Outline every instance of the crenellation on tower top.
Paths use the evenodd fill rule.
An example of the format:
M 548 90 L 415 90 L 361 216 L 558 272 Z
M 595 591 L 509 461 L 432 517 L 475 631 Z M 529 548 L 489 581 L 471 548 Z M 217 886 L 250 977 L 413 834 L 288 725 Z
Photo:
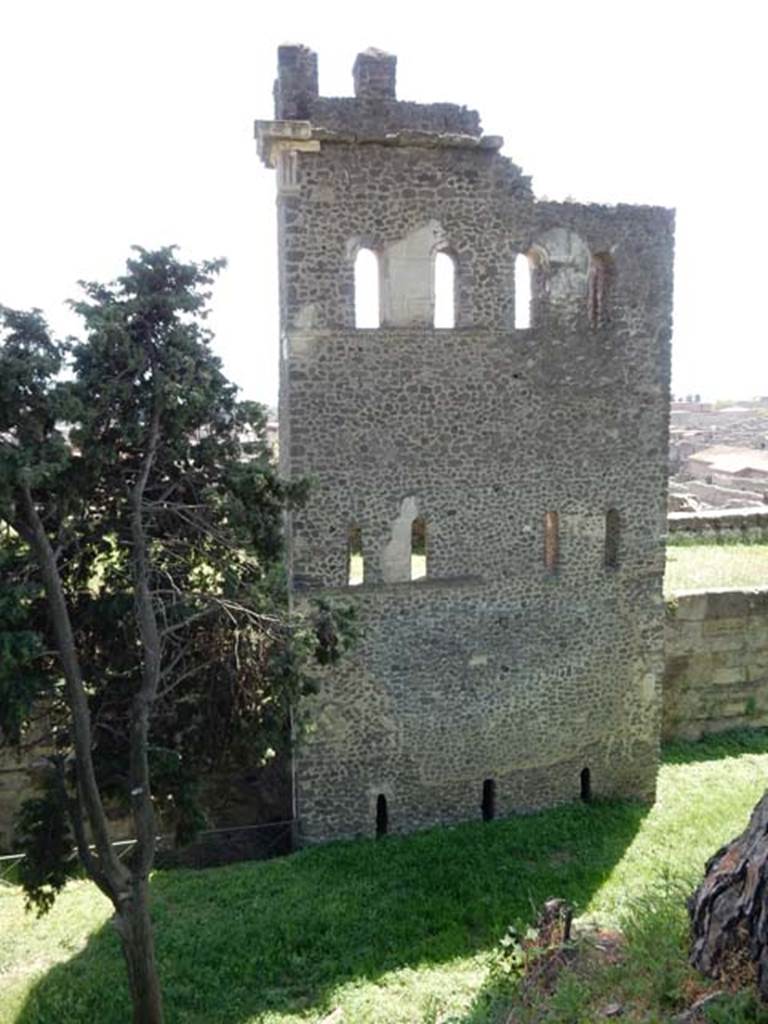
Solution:
M 357 99 L 396 100 L 396 71 L 397 57 L 375 48 L 370 48 L 357 55 L 353 68 L 354 94 Z
M 275 116 L 276 120 L 301 120 L 310 118 L 312 107 L 319 94 L 318 65 L 317 54 L 306 46 L 298 44 L 286 44 L 278 47 L 278 76 L 274 85 Z
M 481 140 L 480 118 L 476 111 L 451 103 L 420 103 L 398 100 L 396 96 L 396 56 L 372 47 L 358 54 L 353 67 L 354 96 L 328 97 L 319 95 L 318 62 L 317 54 L 306 46 L 286 43 L 278 48 L 278 75 L 274 85 L 274 122 L 311 121 L 313 133 L 333 132 L 350 133 L 365 141 L 380 140 L 391 144 L 394 136 L 404 132 L 428 134 L 435 137 L 433 144 L 451 145 L 453 140 Z M 257 139 L 262 128 L 271 122 L 257 121 L 256 126 Z

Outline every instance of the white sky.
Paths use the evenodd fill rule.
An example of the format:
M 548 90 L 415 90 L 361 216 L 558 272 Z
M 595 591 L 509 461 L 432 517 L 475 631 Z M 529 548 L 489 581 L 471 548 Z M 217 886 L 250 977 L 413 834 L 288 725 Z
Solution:
M 716 3 L 675 0 L 528 0 L 524 3 L 437 4 L 429 0 L 375 4 L 294 0 L 290 3 L 176 0 L 0 0 L 0 303 L 21 308 L 39 305 L 60 332 L 75 332 L 78 324 L 62 304 L 76 293 L 76 279 L 109 279 L 121 272 L 131 243 L 151 247 L 178 242 L 185 258 L 227 257 L 230 263 L 215 291 L 211 323 L 226 370 L 249 398 L 276 400 L 278 351 L 274 179 L 256 158 L 252 122 L 271 115 L 277 44 L 301 41 L 319 52 L 321 93 L 350 96 L 355 53 L 373 45 L 398 55 L 398 97 L 406 100 L 459 102 L 480 110 L 485 132 L 505 136 L 505 152 L 533 176 L 535 194 L 555 199 L 663 204 L 678 208 L 673 390 L 713 397 L 747 397 L 768 392 L 765 313 L 768 224 L 766 136 L 766 7 L 744 0 Z

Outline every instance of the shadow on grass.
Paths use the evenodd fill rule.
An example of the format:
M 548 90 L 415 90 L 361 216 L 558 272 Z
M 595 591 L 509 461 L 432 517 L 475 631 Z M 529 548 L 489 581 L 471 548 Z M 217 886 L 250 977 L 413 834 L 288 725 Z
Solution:
M 631 843 L 648 809 L 637 803 L 572 804 L 534 815 L 423 832 L 411 836 L 331 844 L 277 860 L 199 871 L 179 870 L 157 873 L 152 884 L 158 948 L 169 1024 L 250 1021 L 267 1012 L 325 1011 L 332 1003 L 333 990 L 342 982 L 374 980 L 396 968 L 443 963 L 494 946 L 510 922 L 529 922 L 544 899 L 557 895 L 583 907 Z M 80 954 L 54 967 L 31 989 L 16 1024 L 81 1024 L 85 1021 L 116 1024 L 129 1018 L 127 993 L 117 940 L 109 926 L 94 934 Z
M 708 736 L 698 741 L 674 741 L 667 744 L 662 748 L 661 764 L 682 764 L 717 760 L 729 757 L 737 757 L 747 754 L 768 754 L 768 728 L 741 729 Z
M 652 888 L 628 900 L 623 908 L 620 942 L 608 938 L 601 950 L 592 938 L 578 937 L 567 961 L 537 973 L 535 960 L 523 984 L 517 972 L 502 971 L 506 959 L 500 949 L 494 959 L 487 979 L 466 1015 L 454 1020 L 463 1024 L 557 1024 L 600 1021 L 612 1015 L 604 1012 L 611 1004 L 621 1006 L 621 1019 L 635 1021 L 672 1022 L 697 997 L 719 986 L 699 976 L 688 963 L 689 922 L 685 904 L 691 888 L 679 879 L 660 875 Z M 736 1024 L 741 1018 L 728 1018 L 729 1024 Z

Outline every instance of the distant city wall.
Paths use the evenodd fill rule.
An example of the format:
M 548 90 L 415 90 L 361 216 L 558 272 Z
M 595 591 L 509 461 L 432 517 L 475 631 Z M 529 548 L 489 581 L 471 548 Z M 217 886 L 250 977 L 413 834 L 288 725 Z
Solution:
M 768 588 L 758 590 L 679 593 L 668 605 L 665 630 L 665 669 L 662 688 L 663 699 L 662 738 L 668 740 L 676 738 L 697 739 L 707 734 L 740 727 L 768 726 L 768 592 Z M 32 773 L 27 766 L 16 761 L 8 751 L 0 757 L 0 851 L 10 849 L 12 817 L 22 800 L 34 794 Z M 214 814 L 214 820 L 242 824 L 252 820 L 254 808 L 242 807 L 238 816 L 228 806 L 225 813 Z M 229 787 L 227 803 L 236 803 L 237 789 Z M 264 813 L 255 815 L 263 820 L 271 820 Z M 735 514 L 711 517 L 733 519 Z
M 720 539 L 742 539 L 746 541 L 768 541 L 768 507 L 757 509 L 732 509 L 725 511 L 681 512 L 668 514 L 668 535 L 673 539 L 679 539 L 683 537 L 697 538 L 703 541 L 716 541 Z
M 268 829 L 291 818 L 291 769 L 289 756 L 282 752 L 265 765 L 241 765 L 237 771 L 205 776 L 202 781 L 200 801 L 208 829 L 230 832 L 219 840 L 199 841 L 183 853 L 173 852 L 175 863 L 197 864 L 220 863 L 243 858 L 234 847 L 246 847 L 241 852 L 247 859 L 264 855 L 264 838 L 272 845 L 281 842 L 281 835 Z M 41 769 L 49 749 L 40 745 L 19 756 L 10 748 L 0 748 L 0 855 L 10 852 L 13 846 L 14 819 L 23 801 L 41 795 L 38 785 L 43 776 Z M 132 835 L 131 820 L 118 807 L 108 802 L 106 809 L 113 839 L 120 840 Z M 174 822 L 158 815 L 158 832 L 168 836 L 173 834 Z M 263 826 L 264 834 L 241 836 L 241 831 Z M 164 855 L 166 864 L 172 859 L 165 848 Z
M 680 593 L 668 604 L 665 641 L 665 670 L 662 688 L 663 696 L 662 739 L 697 739 L 706 734 L 735 728 L 768 726 L 768 588 L 757 590 L 726 590 Z
M 662 690 L 663 696 L 662 738 L 666 740 L 676 738 L 697 739 L 706 734 L 739 727 L 768 726 L 768 588 L 757 590 L 727 590 L 678 594 L 668 605 L 665 632 L 665 667 Z M 705 541 L 735 537 L 768 542 L 768 511 L 741 510 L 725 512 L 683 513 L 669 515 L 669 535 L 681 537 L 697 537 Z M 21 801 L 34 794 L 33 774 L 28 763 L 19 763 L 8 750 L 0 752 L 0 853 L 11 846 L 11 820 Z M 254 818 L 274 820 L 278 808 L 270 807 L 268 813 L 240 791 L 248 788 L 245 775 L 227 788 L 223 807 L 211 800 L 213 821 L 233 825 L 246 824 Z M 266 789 L 278 791 L 272 782 Z
M 8 750 L 0 750 L 0 854 L 9 851 L 12 845 L 13 822 L 15 815 L 23 801 L 37 795 L 34 782 L 33 756 L 20 761 L 14 753 Z

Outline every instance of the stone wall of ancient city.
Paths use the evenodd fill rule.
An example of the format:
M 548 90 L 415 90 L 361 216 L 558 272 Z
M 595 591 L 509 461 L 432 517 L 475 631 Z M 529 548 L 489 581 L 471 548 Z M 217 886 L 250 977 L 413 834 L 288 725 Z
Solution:
M 14 818 L 22 802 L 37 795 L 34 774 L 34 757 L 18 757 L 14 752 L 7 750 L 0 750 L 0 854 L 7 852 L 12 848 Z
M 668 517 L 668 533 L 672 539 L 688 539 L 705 542 L 714 543 L 721 541 L 762 542 L 768 541 L 768 508 L 749 508 L 723 511 L 709 511 L 670 513 Z
M 395 99 L 394 58 L 371 51 L 357 58 L 355 99 L 318 98 L 316 57 L 302 47 L 283 47 L 279 56 L 275 121 L 256 124 L 261 156 L 277 172 L 282 334 L 281 344 L 280 455 L 282 472 L 314 481 L 309 503 L 289 523 L 290 576 L 297 603 L 318 595 L 350 602 L 357 609 L 361 638 L 352 656 L 320 680 L 320 693 L 298 710 L 312 726 L 296 760 L 297 812 L 303 841 L 374 832 L 382 824 L 395 831 L 479 817 L 482 796 L 492 790 L 496 814 L 577 798 L 585 786 L 597 795 L 653 796 L 659 739 L 672 262 L 672 213 L 658 208 L 535 202 L 528 177 L 500 152 L 501 139 L 481 134 L 477 115 L 458 106 L 403 104 Z M 378 258 L 381 328 L 355 328 L 355 260 L 362 247 Z M 455 270 L 455 327 L 434 328 L 434 266 L 437 253 L 449 254 Z M 531 326 L 515 328 L 516 257 L 527 256 L 533 292 Z M 409 540 L 414 519 L 426 524 L 426 579 L 409 579 Z M 350 536 L 361 538 L 365 582 L 347 586 Z
M 697 739 L 706 734 L 741 727 L 768 726 L 768 589 L 747 591 L 719 591 L 679 594 L 669 603 L 666 627 L 666 664 L 663 686 L 663 738 Z
M 697 739 L 706 734 L 739 727 L 768 727 L 768 590 L 679 594 L 668 602 L 665 631 L 662 739 Z M 405 705 L 406 695 L 394 688 L 393 700 L 374 690 L 372 680 L 352 672 L 337 679 L 337 699 L 348 705 L 348 721 L 338 718 L 320 720 L 321 734 L 315 742 L 329 742 L 323 735 L 329 731 L 361 761 L 371 765 L 373 749 L 381 756 L 379 788 L 372 787 L 367 813 L 375 818 L 375 802 L 380 792 L 387 794 L 395 812 L 404 793 L 392 785 L 388 759 L 402 757 L 402 746 L 411 739 L 395 718 L 395 698 Z M 206 800 L 212 824 L 234 828 L 288 816 L 290 812 L 283 776 L 264 780 L 246 773 L 219 785 L 215 799 Z M 510 781 L 519 788 L 511 791 L 523 805 L 534 795 L 542 804 L 553 798 L 576 799 L 580 794 L 580 765 L 586 755 L 569 734 L 563 737 L 562 750 L 569 756 L 551 772 L 517 770 Z M 23 799 L 35 795 L 34 755 L 19 761 L 7 750 L 0 758 L 0 854 L 11 849 L 13 817 Z M 451 708 L 451 716 L 480 750 L 487 751 L 488 729 L 481 717 L 489 699 L 486 686 L 483 703 L 469 705 L 466 694 L 470 686 L 487 678 L 488 660 L 481 647 L 485 637 L 478 636 L 476 652 L 465 667 L 466 689 L 453 688 L 446 694 L 456 705 L 462 701 L 468 706 Z M 477 595 L 480 580 L 466 579 L 443 583 L 433 580 L 400 588 L 409 592 L 412 609 L 427 604 L 434 619 L 454 602 Z M 539 714 L 529 743 L 520 722 L 500 722 L 498 741 L 500 750 L 509 735 L 518 740 L 518 757 L 527 756 L 535 767 L 539 746 L 549 750 L 550 723 L 545 714 Z M 396 628 L 403 606 L 394 592 L 372 587 L 359 590 L 356 601 L 380 615 L 389 603 L 390 620 L 382 623 L 381 629 Z M 459 816 L 450 802 L 452 790 L 438 773 L 444 767 L 438 758 L 432 787 L 447 799 L 441 813 L 449 820 Z M 439 728 L 444 709 L 433 707 L 443 696 L 427 683 L 426 713 L 432 714 Z M 467 794 L 467 801 L 480 813 L 477 786 Z M 374 655 L 380 646 L 376 635 L 366 637 L 366 646 Z M 130 833 L 126 824 L 117 821 L 115 835 L 119 838 Z M 422 675 L 427 677 L 432 649 L 425 651 Z M 487 765 L 478 758 L 474 774 L 481 774 Z M 588 762 L 599 771 L 593 752 L 587 751 Z M 560 715 L 553 716 L 554 728 L 564 728 Z M 474 628 L 474 619 L 457 626 L 463 630 Z M 393 816 L 392 827 L 403 824 Z M 506 810 L 516 808 L 512 800 Z M 578 720 L 583 727 L 586 714 Z

